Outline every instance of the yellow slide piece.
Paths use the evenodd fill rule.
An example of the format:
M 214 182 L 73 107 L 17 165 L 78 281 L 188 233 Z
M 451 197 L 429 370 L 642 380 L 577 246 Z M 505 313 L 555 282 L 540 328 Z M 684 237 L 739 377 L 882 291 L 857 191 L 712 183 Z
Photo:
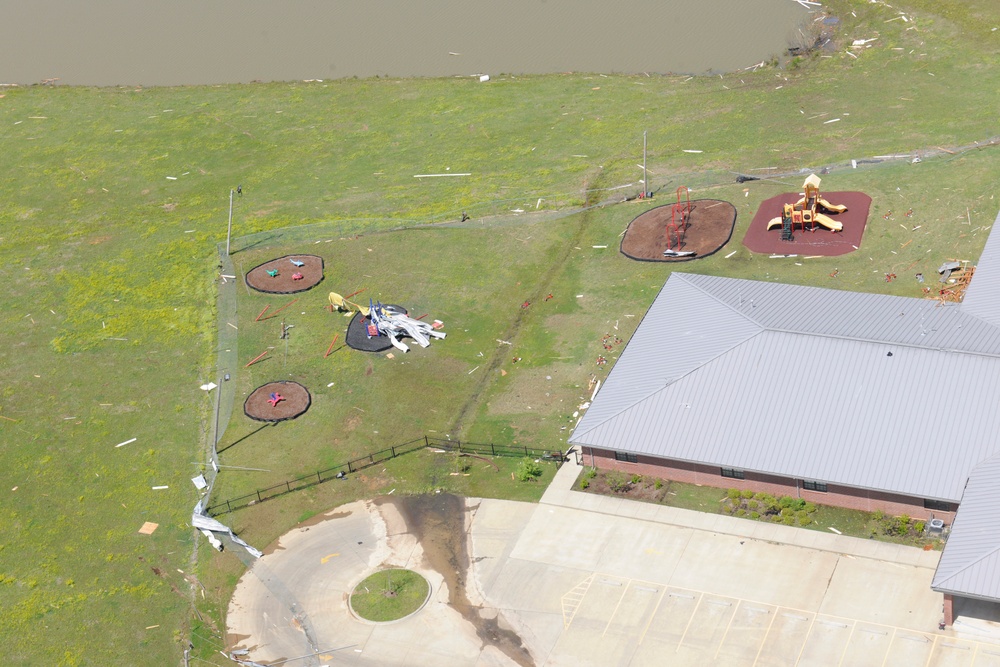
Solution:
M 359 305 L 349 301 L 337 293 L 331 292 L 329 295 L 330 304 L 339 311 L 344 311 L 351 312 L 356 311 L 368 318 L 370 311 L 369 307 Z
M 814 218 L 815 222 L 832 231 L 838 232 L 843 230 L 843 224 L 821 213 L 815 213 Z
M 773 218 L 767 223 L 766 229 L 769 230 L 775 227 L 781 226 L 783 221 L 781 216 Z
M 830 204 L 827 200 L 820 198 L 817 202 L 818 206 L 832 213 L 841 213 L 847 210 L 847 207 L 844 205 L 836 205 Z

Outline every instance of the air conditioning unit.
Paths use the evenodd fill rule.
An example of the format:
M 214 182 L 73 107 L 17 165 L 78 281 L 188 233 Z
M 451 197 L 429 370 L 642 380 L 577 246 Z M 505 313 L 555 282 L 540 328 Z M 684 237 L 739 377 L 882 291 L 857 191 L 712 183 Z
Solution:
M 930 520 L 927 524 L 927 530 L 932 533 L 942 533 L 944 528 L 944 520 L 937 518 L 935 518 Z

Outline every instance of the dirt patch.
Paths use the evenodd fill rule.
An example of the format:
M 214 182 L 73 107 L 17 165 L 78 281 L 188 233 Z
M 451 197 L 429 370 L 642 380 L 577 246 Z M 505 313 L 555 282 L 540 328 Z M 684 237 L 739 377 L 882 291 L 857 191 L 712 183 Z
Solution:
M 480 613 L 481 608 L 470 603 L 466 590 L 468 570 L 470 563 L 467 548 L 466 508 L 463 498 L 442 493 L 430 495 L 381 498 L 375 504 L 391 504 L 404 519 L 408 530 L 419 542 L 428 565 L 442 575 L 448 588 L 450 605 L 476 628 L 477 636 L 485 643 L 498 649 L 521 667 L 531 667 L 535 664 L 519 636 L 514 631 L 499 627 L 499 617 L 484 619 Z
M 781 241 L 782 231 L 779 225 L 767 231 L 767 222 L 782 215 L 783 204 L 794 203 L 802 196 L 798 193 L 784 193 L 766 200 L 762 203 L 751 222 L 743 240 L 743 245 L 753 252 L 773 254 L 789 254 L 835 256 L 843 255 L 859 249 L 865 230 L 872 198 L 862 192 L 823 192 L 822 197 L 833 204 L 844 204 L 848 209 L 842 213 L 829 215 L 843 225 L 843 230 L 837 233 L 819 226 L 813 231 L 794 230 L 792 241 Z
M 736 222 L 736 208 L 729 202 L 711 199 L 691 200 L 687 227 L 673 239 L 673 249 L 677 250 L 678 239 L 681 252 L 694 252 L 693 256 L 681 257 L 668 257 L 663 254 L 668 248 L 668 226 L 680 221 L 672 218 L 673 204 L 655 207 L 641 214 L 630 223 L 622 240 L 620 250 L 625 256 L 642 261 L 673 262 L 688 261 L 713 254 L 727 244 L 731 237 Z
M 305 387 L 295 382 L 289 381 L 277 381 L 260 386 L 249 395 L 244 403 L 244 413 L 253 420 L 268 422 L 275 422 L 292 419 L 307 411 L 311 403 L 311 396 Z M 280 395 L 283 399 L 272 404 L 272 395 Z
M 585 469 L 581 474 L 575 488 L 591 493 L 602 495 L 624 497 L 629 499 L 662 504 L 670 492 L 671 482 L 614 471 L 598 471 L 594 476 Z M 586 487 L 582 486 L 586 479 Z
M 314 255 L 288 255 L 266 262 L 253 268 L 247 272 L 245 279 L 248 286 L 260 292 L 278 294 L 291 294 L 308 290 L 320 283 L 324 276 L 324 262 L 322 258 Z

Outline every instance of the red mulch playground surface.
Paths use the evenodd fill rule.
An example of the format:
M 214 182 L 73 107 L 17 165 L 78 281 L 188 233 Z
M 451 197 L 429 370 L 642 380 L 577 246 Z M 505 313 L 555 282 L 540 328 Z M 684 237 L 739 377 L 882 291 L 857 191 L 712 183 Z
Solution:
M 289 381 L 277 381 L 268 383 L 259 387 L 248 396 L 244 404 L 244 413 L 253 420 L 268 422 L 277 422 L 294 418 L 307 411 L 311 403 L 311 396 L 305 387 L 295 382 Z M 272 392 L 284 398 L 272 406 L 270 400 Z
M 868 195 L 860 192 L 822 192 L 822 197 L 833 205 L 842 204 L 848 207 L 843 213 L 827 215 L 843 224 L 843 231 L 835 232 L 820 226 L 812 231 L 794 230 L 792 241 L 781 241 L 781 226 L 766 230 L 767 223 L 772 219 L 781 215 L 784 204 L 797 202 L 803 196 L 799 193 L 784 193 L 764 201 L 756 213 L 743 239 L 743 245 L 753 252 L 785 255 L 789 254 L 835 256 L 847 254 L 860 248 L 872 200 Z
M 308 290 L 320 283 L 324 276 L 324 263 L 322 258 L 314 255 L 287 255 L 267 262 L 251 269 L 246 275 L 245 279 L 248 286 L 260 292 L 278 294 L 290 294 Z M 267 271 L 276 271 L 277 275 L 271 276 Z M 301 262 L 303 266 L 297 266 L 292 262 Z
M 682 257 L 667 257 L 662 254 L 667 248 L 667 225 L 671 223 L 673 203 L 656 207 L 637 216 L 629 225 L 621 242 L 620 251 L 629 258 L 642 261 L 671 262 L 688 261 L 713 254 L 728 243 L 735 225 L 736 209 L 730 202 L 711 199 L 691 200 L 691 211 L 687 228 L 682 237 L 680 251 L 694 252 L 694 256 Z

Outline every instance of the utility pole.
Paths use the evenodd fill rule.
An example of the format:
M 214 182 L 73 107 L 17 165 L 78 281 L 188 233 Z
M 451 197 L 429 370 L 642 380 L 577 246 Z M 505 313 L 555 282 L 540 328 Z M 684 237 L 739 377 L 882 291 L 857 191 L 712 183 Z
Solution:
M 647 194 L 651 192 L 648 187 L 648 183 L 646 165 L 647 137 L 647 133 L 648 132 L 644 131 L 643 138 L 643 183 L 644 197 L 649 195 Z M 228 245 L 227 247 L 227 255 L 228 253 Z
M 229 203 L 229 213 L 227 235 L 226 256 L 228 257 L 230 254 L 230 246 L 232 223 L 233 199 L 234 191 L 230 188 Z

